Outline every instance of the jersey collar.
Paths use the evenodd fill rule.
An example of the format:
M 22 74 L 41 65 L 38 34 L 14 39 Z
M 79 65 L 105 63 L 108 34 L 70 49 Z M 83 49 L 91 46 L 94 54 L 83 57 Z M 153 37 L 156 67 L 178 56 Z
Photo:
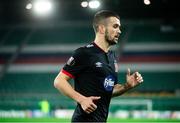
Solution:
M 110 51 L 106 52 L 101 48 L 94 42 L 93 41 L 93 45 L 100 50 L 105 53 L 108 53 Z

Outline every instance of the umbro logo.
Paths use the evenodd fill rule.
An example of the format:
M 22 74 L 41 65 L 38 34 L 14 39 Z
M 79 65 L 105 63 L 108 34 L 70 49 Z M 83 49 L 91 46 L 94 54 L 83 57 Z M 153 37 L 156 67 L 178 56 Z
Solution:
M 102 67 L 102 63 L 101 62 L 97 62 L 95 63 L 96 67 Z
M 89 48 L 95 46 L 92 44 L 90 44 L 85 47 Z

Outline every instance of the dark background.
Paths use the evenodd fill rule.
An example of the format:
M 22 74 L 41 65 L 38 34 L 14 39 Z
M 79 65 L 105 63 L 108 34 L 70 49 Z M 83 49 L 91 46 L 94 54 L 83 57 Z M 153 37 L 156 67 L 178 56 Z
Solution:
M 179 23 L 180 15 L 179 13 L 180 9 L 178 0 L 151 0 L 151 4 L 149 5 L 145 5 L 142 0 L 101 0 L 102 5 L 101 5 L 100 9 L 107 9 L 112 10 L 116 12 L 124 19 L 161 19 L 166 23 Z M 26 4 L 31 0 L 1 0 L 0 3 L 0 18 L 1 16 L 0 23 L 3 24 L 12 24 L 25 23 L 29 23 L 36 22 L 36 20 L 33 16 L 31 12 L 31 11 L 25 9 Z M 88 8 L 82 8 L 79 4 L 83 1 L 81 0 L 52 0 L 55 4 L 55 12 L 52 16 L 48 18 L 48 20 L 52 20 L 54 22 L 58 22 L 61 20 L 87 20 L 91 19 L 94 14 L 97 10 L 91 10 Z

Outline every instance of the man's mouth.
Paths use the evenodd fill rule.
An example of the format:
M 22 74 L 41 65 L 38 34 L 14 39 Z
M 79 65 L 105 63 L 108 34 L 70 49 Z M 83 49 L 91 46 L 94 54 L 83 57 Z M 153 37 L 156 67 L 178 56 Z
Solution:
M 117 35 L 114 37 L 118 39 L 119 37 L 119 35 Z

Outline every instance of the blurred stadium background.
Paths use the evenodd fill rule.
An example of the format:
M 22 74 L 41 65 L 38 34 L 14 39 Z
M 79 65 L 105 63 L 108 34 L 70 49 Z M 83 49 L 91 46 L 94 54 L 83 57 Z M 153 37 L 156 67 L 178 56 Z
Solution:
M 143 119 L 143 122 L 147 122 L 149 118 L 153 123 L 158 119 L 165 122 L 180 121 L 180 28 L 180 9 L 178 0 L 86 0 L 28 0 L 1 0 L 0 3 L 0 122 L 7 121 L 11 122 L 16 121 L 21 121 L 21 118 L 42 118 L 35 121 L 56 121 L 69 122 L 76 103 L 70 99 L 64 96 L 53 87 L 53 81 L 63 65 L 71 55 L 74 49 L 92 42 L 94 38 L 94 33 L 91 25 L 93 16 L 98 10 L 107 9 L 117 12 L 121 16 L 122 32 L 118 45 L 114 49 L 119 55 L 119 81 L 124 83 L 126 70 L 129 66 L 133 71 L 137 71 L 141 72 L 144 78 L 144 83 L 138 87 L 121 96 L 113 99 L 110 106 L 109 121 L 124 122 L 128 119 L 135 119 L 136 122 L 141 122 L 137 119 Z M 43 120 L 43 118 L 47 118 L 57 118 L 57 120 Z

